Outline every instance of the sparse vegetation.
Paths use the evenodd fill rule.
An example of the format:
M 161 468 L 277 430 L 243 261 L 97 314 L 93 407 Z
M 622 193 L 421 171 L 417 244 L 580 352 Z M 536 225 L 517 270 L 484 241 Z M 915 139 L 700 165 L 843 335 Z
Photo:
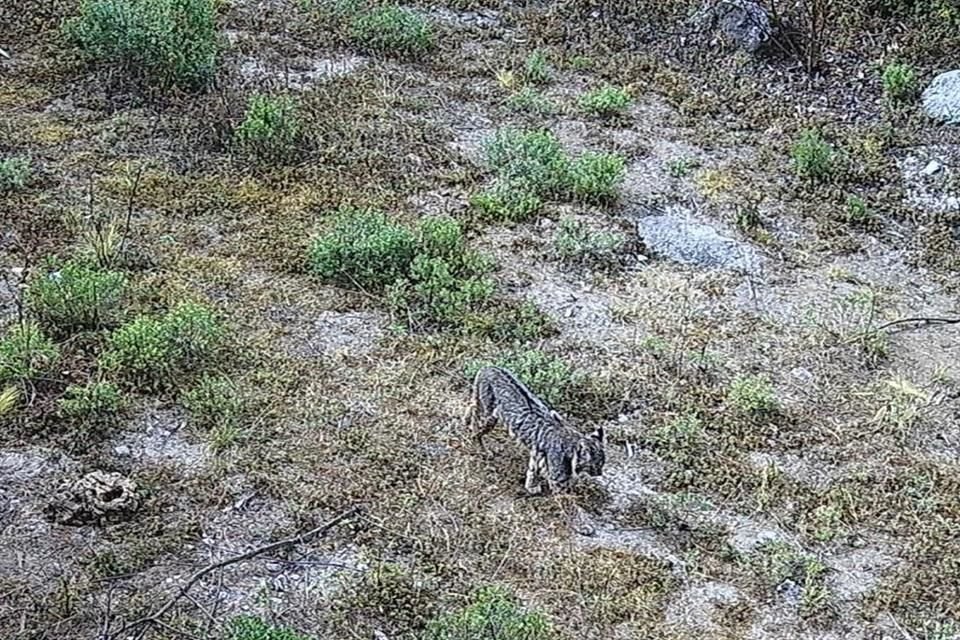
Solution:
M 592 231 L 584 223 L 571 218 L 562 218 L 554 239 L 554 248 L 557 255 L 563 260 L 598 267 L 614 268 L 620 264 L 622 253 L 626 245 L 626 238 L 621 233 L 602 230 Z
M 26 297 L 28 305 L 45 326 L 56 332 L 67 333 L 87 329 L 96 329 L 113 324 L 120 316 L 122 299 L 126 283 L 126 277 L 120 272 L 99 269 L 82 260 L 73 259 L 65 262 L 50 261 L 46 267 L 30 284 Z
M 30 383 L 36 382 L 53 371 L 60 358 L 60 350 L 42 331 L 36 324 L 25 322 L 15 324 L 7 330 L 0 342 L 0 384 L 15 384 L 21 386 Z
M 531 219 L 539 213 L 543 205 L 542 201 L 535 191 L 524 179 L 498 180 L 489 188 L 470 197 L 470 203 L 481 219 L 496 222 L 521 222 Z
M 161 87 L 175 86 L 185 89 L 198 89 L 210 84 L 215 74 L 220 53 L 220 45 L 216 22 L 216 8 L 214 0 L 83 0 L 79 8 L 79 15 L 64 24 L 65 35 L 90 59 L 119 65 Z
M 728 400 L 737 410 L 749 414 L 759 414 L 774 411 L 778 406 L 772 387 L 767 379 L 761 376 L 753 375 L 744 375 L 736 378 L 731 382 L 728 393 Z
M 469 603 L 458 611 L 439 616 L 428 624 L 423 640 L 547 640 L 555 636 L 545 616 L 535 611 L 525 611 L 510 593 L 499 587 L 487 587 L 478 590 L 471 595 Z
M 541 50 L 537 50 L 528 55 L 524 63 L 523 74 L 524 80 L 530 83 L 537 84 L 545 84 L 550 82 L 553 74 L 551 66 L 548 61 L 545 53 Z
M 700 166 L 698 161 L 683 158 L 679 158 L 669 161 L 667 164 L 667 171 L 673 178 L 682 178 L 687 176 L 695 169 Z
M 557 357 L 538 350 L 527 349 L 513 352 L 493 360 L 476 360 L 469 363 L 465 370 L 465 375 L 470 381 L 483 366 L 492 365 L 506 367 L 531 389 L 554 407 L 561 406 L 570 390 L 583 382 L 582 376 L 577 373 L 572 366 Z
M 622 115 L 628 109 L 632 102 L 632 98 L 626 89 L 609 85 L 605 85 L 587 92 L 578 99 L 578 105 L 585 112 L 602 117 L 610 117 Z
M 918 89 L 918 82 L 914 68 L 910 64 L 892 62 L 885 66 L 881 75 L 882 84 L 885 98 L 891 103 L 907 103 L 916 96 Z
M 84 385 L 72 385 L 67 388 L 64 395 L 59 401 L 59 407 L 62 414 L 66 417 L 77 420 L 83 420 L 86 424 L 101 422 L 114 416 L 122 408 L 123 400 L 120 390 L 112 383 L 104 381 L 94 381 Z
M 435 46 L 436 38 L 430 20 L 411 9 L 396 5 L 385 5 L 360 12 L 354 16 L 350 25 L 350 36 L 356 44 L 368 50 L 406 57 L 412 57 L 424 54 Z
M 25 188 L 29 183 L 32 173 L 32 167 L 29 159 L 20 157 L 7 157 L 0 160 L 0 194 L 16 191 Z
M 865 201 L 857 195 L 852 195 L 847 198 L 844 218 L 848 222 L 858 224 L 865 224 L 871 221 L 872 217 L 871 213 Z
M 302 635 L 288 628 L 269 624 L 259 617 L 248 615 L 233 617 L 227 624 L 226 640 L 311 640 L 308 636 Z
M 802 132 L 797 140 L 791 148 L 791 153 L 794 169 L 799 177 L 811 180 L 822 181 L 830 177 L 834 170 L 835 152 L 829 143 L 825 141 L 820 132 L 808 129 Z
M 553 113 L 556 109 L 552 101 L 539 91 L 533 87 L 528 86 L 522 88 L 514 93 L 508 98 L 506 103 L 511 109 L 533 113 L 544 114 L 548 114 Z
M 576 198 L 587 200 L 596 201 L 614 198 L 626 174 L 625 162 L 622 157 L 612 154 L 588 152 L 579 157 L 570 165 L 569 174 L 569 189 Z
M 251 97 L 244 118 L 237 128 L 234 135 L 237 145 L 245 151 L 263 160 L 271 160 L 275 161 L 289 158 L 294 154 L 301 129 L 301 121 L 296 104 L 289 96 L 275 96 L 258 94 Z

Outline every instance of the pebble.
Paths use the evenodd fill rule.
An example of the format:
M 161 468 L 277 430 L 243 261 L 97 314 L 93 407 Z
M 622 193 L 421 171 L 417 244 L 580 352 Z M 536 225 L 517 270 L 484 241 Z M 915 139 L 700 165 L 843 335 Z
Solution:
M 132 453 L 129 447 L 125 445 L 119 445 L 114 448 L 115 454 L 119 456 L 128 456 Z
M 943 165 L 939 161 L 935 160 L 931 160 L 925 167 L 922 171 L 922 175 L 930 176 L 938 172 L 942 169 Z

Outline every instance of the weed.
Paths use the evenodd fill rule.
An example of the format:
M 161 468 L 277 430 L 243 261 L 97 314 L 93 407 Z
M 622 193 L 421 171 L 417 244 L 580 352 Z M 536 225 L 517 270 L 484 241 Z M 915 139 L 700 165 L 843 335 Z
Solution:
M 517 74 L 513 71 L 509 69 L 500 69 L 495 72 L 495 77 L 499 86 L 506 90 L 511 91 L 518 86 L 518 81 Z
M 140 316 L 115 330 L 107 339 L 107 345 L 100 357 L 100 364 L 105 370 L 117 373 L 132 383 L 140 382 L 152 387 L 171 383 L 178 374 L 201 367 L 221 346 L 225 336 L 224 329 L 211 311 L 205 307 L 192 303 L 182 303 L 162 317 Z
M 830 606 L 830 593 L 825 582 L 827 567 L 815 558 L 806 555 L 785 542 L 769 541 L 758 546 L 756 554 L 752 559 L 753 567 L 770 587 L 776 587 L 791 582 L 801 587 L 799 607 L 802 616 L 811 616 L 822 612 Z
M 606 85 L 595 89 L 591 90 L 581 96 L 578 100 L 578 105 L 581 110 L 594 115 L 607 118 L 621 115 L 631 106 L 632 98 L 626 89 L 610 85 Z
M 761 220 L 757 205 L 748 202 L 737 206 L 735 216 L 735 226 L 742 232 L 749 235 L 761 227 Z
M 545 616 L 537 611 L 527 611 L 522 608 L 515 597 L 509 592 L 499 587 L 484 587 L 471 594 L 468 604 L 457 611 L 442 615 L 429 622 L 423 640 L 546 640 L 553 637 L 553 632 Z
M 583 383 L 583 377 L 574 370 L 572 366 L 557 357 L 538 350 L 527 349 L 514 352 L 493 360 L 478 360 L 468 363 L 465 369 L 465 376 L 472 381 L 476 374 L 483 366 L 494 365 L 508 369 L 533 391 L 554 407 L 563 403 L 565 396 L 575 387 Z
M 930 403 L 930 394 L 903 377 L 894 377 L 884 381 L 877 391 L 879 405 L 873 419 L 875 423 L 891 428 L 898 433 L 902 433 L 914 426 L 921 415 L 923 410 Z
M 524 63 L 523 77 L 527 82 L 535 84 L 545 84 L 551 81 L 552 75 L 552 70 L 544 52 L 537 50 L 528 55 Z
M 505 304 L 493 305 L 485 313 L 472 315 L 466 318 L 464 329 L 467 334 L 486 337 L 496 342 L 506 342 L 523 343 L 555 333 L 556 329 L 552 321 L 536 305 L 529 301 L 524 301 L 518 304 L 511 302 Z
M 727 396 L 730 403 L 738 410 L 744 413 L 753 414 L 769 413 L 777 409 L 778 405 L 769 381 L 765 377 L 751 375 L 737 377 L 731 382 Z
M 626 239 L 623 234 L 607 231 L 591 231 L 582 222 L 566 217 L 560 220 L 559 227 L 554 239 L 554 249 L 560 260 L 594 266 L 610 268 L 619 266 L 621 253 L 626 245 Z
M 804 179 L 819 181 L 827 179 L 834 172 L 835 152 L 829 143 L 825 141 L 819 131 L 809 129 L 803 131 L 791 149 L 791 153 L 794 169 L 798 176 Z
M 87 329 L 95 329 L 112 324 L 119 317 L 121 301 L 126 284 L 126 277 L 120 272 L 99 269 L 84 261 L 74 259 L 61 264 L 54 260 L 49 262 L 45 270 L 31 282 L 26 292 L 27 304 L 43 324 L 63 333 Z
M 527 86 L 512 94 L 507 100 L 506 105 L 516 111 L 520 111 L 543 114 L 550 114 L 556 111 L 555 105 L 545 96 L 539 91 L 533 87 Z
M 388 5 L 375 8 L 361 13 L 353 18 L 350 24 L 350 37 L 358 45 L 369 50 L 406 57 L 419 56 L 433 48 L 436 40 L 431 23 L 424 17 L 410 9 L 394 5 Z
M 66 417 L 87 422 L 98 422 L 108 419 L 120 410 L 123 403 L 123 399 L 119 390 L 113 383 L 101 381 L 96 381 L 83 385 L 71 385 L 67 387 L 65 394 L 59 401 L 60 412 Z
M 471 206 L 478 214 L 482 220 L 498 222 L 522 222 L 534 217 L 539 213 L 543 205 L 542 201 L 535 191 L 524 180 L 517 179 L 513 180 L 496 180 L 490 188 L 471 196 L 470 201 Z
M 307 636 L 298 633 L 288 628 L 269 624 L 259 617 L 250 615 L 242 615 L 230 619 L 226 626 L 226 640 L 310 640 Z
M 578 71 L 585 71 L 594 67 L 594 61 L 589 57 L 581 55 L 574 55 L 569 61 L 570 67 Z
M 404 276 L 416 252 L 416 238 L 410 230 L 389 220 L 383 213 L 365 209 L 342 208 L 336 213 L 332 229 L 315 240 L 310 249 L 310 263 L 313 271 L 322 279 L 363 288 L 380 289 Z
M 872 213 L 868 208 L 866 202 L 858 196 L 854 195 L 850 195 L 847 199 L 844 217 L 847 222 L 855 224 L 867 224 L 872 221 L 873 217 Z
M 216 4 L 214 0 L 82 0 L 78 16 L 67 21 L 64 26 L 65 35 L 90 59 L 122 65 L 131 72 L 143 74 L 149 82 L 163 87 L 174 86 L 185 89 L 196 89 L 208 85 L 215 73 L 220 51 L 216 21 Z
M 25 188 L 28 184 L 32 174 L 32 170 L 30 160 L 26 158 L 16 157 L 10 157 L 0 160 L 0 193 L 11 192 Z
M 692 171 L 700 166 L 699 162 L 695 160 L 682 158 L 670 160 L 667 164 L 667 171 L 670 176 L 679 179 L 688 176 Z
M 918 88 L 917 76 L 914 68 L 906 63 L 889 63 L 883 69 L 881 77 L 885 99 L 891 104 L 908 102 L 916 96 Z
M 343 584 L 341 600 L 335 604 L 334 614 L 350 618 L 352 628 L 360 630 L 360 635 L 371 637 L 374 635 L 368 625 L 386 631 L 390 637 L 410 637 L 409 633 L 421 631 L 433 617 L 434 607 L 434 597 L 429 586 L 396 563 L 380 563 L 363 573 L 361 578 Z
M 523 131 L 511 128 L 504 128 L 499 130 L 487 144 L 485 149 L 488 165 L 509 182 L 520 181 L 526 184 L 539 195 L 550 195 L 561 191 L 567 181 L 569 161 L 558 139 L 550 131 L 542 130 Z
M 234 137 L 238 146 L 247 152 L 265 160 L 278 160 L 291 157 L 295 151 L 297 141 L 301 128 L 301 122 L 297 107 L 293 100 L 287 96 L 274 96 L 258 94 L 251 97 L 243 120 L 234 132 Z
M 232 425 L 236 423 L 243 409 L 243 404 L 240 396 L 233 382 L 228 378 L 221 376 L 205 375 L 189 390 L 184 393 L 182 397 L 183 405 L 190 413 L 194 421 L 203 428 L 213 428 L 227 424 Z
M 48 338 L 43 333 L 39 326 L 33 323 L 28 322 L 14 324 L 0 340 L 0 383 L 20 385 L 36 381 L 53 371 L 60 358 L 59 348 Z
M 608 199 L 615 197 L 618 189 L 625 177 L 626 172 L 624 159 L 618 155 L 592 152 L 588 152 L 577 158 L 569 167 L 569 189 L 573 196 L 581 199 L 594 201 Z

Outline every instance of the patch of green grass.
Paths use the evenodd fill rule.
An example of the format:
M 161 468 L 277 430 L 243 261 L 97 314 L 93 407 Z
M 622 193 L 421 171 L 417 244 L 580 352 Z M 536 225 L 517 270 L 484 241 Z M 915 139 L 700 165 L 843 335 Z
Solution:
M 296 103 L 288 96 L 276 96 L 257 94 L 251 97 L 243 120 L 234 131 L 235 144 L 245 151 L 263 160 L 280 160 L 288 158 L 294 154 L 302 126 Z
M 670 176 L 679 179 L 687 176 L 695 169 L 700 166 L 698 161 L 692 159 L 679 158 L 668 161 L 667 165 L 667 171 Z
M 598 201 L 614 198 L 626 175 L 625 160 L 620 156 L 614 154 L 587 152 L 572 162 L 569 168 L 568 179 L 569 189 L 573 196 L 580 199 L 591 201 Z
M 768 413 L 776 410 L 778 406 L 772 387 L 767 379 L 761 376 L 751 375 L 739 376 L 732 381 L 728 389 L 727 398 L 731 405 L 741 412 L 749 414 L 759 414 Z
M 799 611 L 801 615 L 808 617 L 824 613 L 831 607 L 831 595 L 825 581 L 827 570 L 826 566 L 816 558 L 806 555 L 786 542 L 770 541 L 760 545 L 750 561 L 754 569 L 769 586 L 774 588 L 788 581 L 792 581 L 801 588 Z
M 593 68 L 595 65 L 594 61 L 590 57 L 582 55 L 575 55 L 570 58 L 569 63 L 570 67 L 578 71 L 585 71 Z
M 185 408 L 189 411 L 192 418 L 200 427 L 211 429 L 226 424 L 235 425 L 243 410 L 243 404 L 242 399 L 234 383 L 228 377 L 216 375 L 204 375 L 193 386 L 182 395 L 182 402 Z
M 29 322 L 13 324 L 0 341 L 0 384 L 22 385 L 36 381 L 53 372 L 60 358 L 59 348 L 44 334 L 38 325 Z
M 626 239 L 623 234 L 604 230 L 592 231 L 585 224 L 572 218 L 566 217 L 560 220 L 559 227 L 554 238 L 554 251 L 561 260 L 569 262 L 583 264 L 595 267 L 612 268 L 620 266 L 620 257 L 626 245 Z
M 702 453 L 702 449 L 706 441 L 706 434 L 702 420 L 695 413 L 686 413 L 676 417 L 654 430 L 651 438 L 657 449 L 659 455 L 669 461 L 682 466 L 689 466 Z
M 610 85 L 605 85 L 589 91 L 578 98 L 578 105 L 581 110 L 587 113 L 606 118 L 622 115 L 630 106 L 633 100 L 626 89 Z
M 11 192 L 25 188 L 29 183 L 32 173 L 32 167 L 29 159 L 20 157 L 8 157 L 0 160 L 0 193 Z
M 907 63 L 894 63 L 886 64 L 882 72 L 881 77 L 885 99 L 892 104 L 909 102 L 916 97 L 918 90 L 918 79 L 915 69 Z
M 509 370 L 520 380 L 553 407 L 562 405 L 566 396 L 576 387 L 583 383 L 583 378 L 572 366 L 555 356 L 533 349 L 522 349 L 492 360 L 475 360 L 468 363 L 465 369 L 465 376 L 472 381 L 476 374 L 482 367 L 492 365 L 499 366 Z
M 491 187 L 470 197 L 470 205 L 481 220 L 496 222 L 523 222 L 536 216 L 542 208 L 543 202 L 534 189 L 529 186 L 525 180 L 496 180 Z
M 550 131 L 543 129 L 525 131 L 507 127 L 499 129 L 491 140 L 487 142 L 485 149 L 488 165 L 504 179 L 510 182 L 521 181 L 540 195 L 556 194 L 562 190 L 568 178 L 569 162 L 560 142 Z
M 120 391 L 116 385 L 110 382 L 102 381 L 95 381 L 82 385 L 72 385 L 68 386 L 63 397 L 58 402 L 60 411 L 65 417 L 86 422 L 102 422 L 114 416 L 123 406 L 123 398 Z
M 84 55 L 93 60 L 121 65 L 132 73 L 141 74 L 151 83 L 164 87 L 175 86 L 184 89 L 197 89 L 208 85 L 215 75 L 220 53 L 219 33 L 216 22 L 216 3 L 212 0 L 82 0 L 78 15 L 64 23 L 64 32 L 70 42 L 80 48 Z
M 50 261 L 42 272 L 30 282 L 25 295 L 27 305 L 43 324 L 60 333 L 71 333 L 79 330 L 96 329 L 113 324 L 120 316 L 122 299 L 126 285 L 126 278 L 123 273 L 100 269 L 83 260 L 71 259 L 64 263 L 54 260 Z
M 819 131 L 809 129 L 803 131 L 791 148 L 791 156 L 794 169 L 798 176 L 804 179 L 816 181 L 822 181 L 828 178 L 833 174 L 835 167 L 835 152 L 832 146 L 824 139 Z
M 530 86 L 526 86 L 512 94 L 507 100 L 506 105 L 515 111 L 519 111 L 542 114 L 550 114 L 556 112 L 556 107 L 552 101 L 535 88 Z
M 530 53 L 524 62 L 523 77 L 526 82 L 537 84 L 545 84 L 550 82 L 553 74 L 551 66 L 548 61 L 545 53 L 539 49 Z
M 379 563 L 364 573 L 357 579 L 351 580 L 343 585 L 339 601 L 334 604 L 334 615 L 349 621 L 350 628 L 360 637 L 374 637 L 373 629 L 377 629 L 391 637 L 415 638 L 435 615 L 435 594 L 428 584 L 400 565 L 392 563 Z
M 861 197 L 854 195 L 850 195 L 847 199 L 844 214 L 844 219 L 848 222 L 854 224 L 869 224 L 873 219 L 873 213 L 868 207 L 866 203 Z
M 140 316 L 112 332 L 108 337 L 106 347 L 99 359 L 100 366 L 106 371 L 117 374 L 130 384 L 156 387 L 172 383 L 179 375 L 202 368 L 213 357 L 223 344 L 225 337 L 225 329 L 210 309 L 194 303 L 182 303 L 163 316 Z
M 484 587 L 474 592 L 466 605 L 457 611 L 442 615 L 430 621 L 422 640 L 547 640 L 554 637 L 550 624 L 541 612 L 524 610 L 513 594 L 500 587 Z
M 312 640 L 307 636 L 296 632 L 288 628 L 269 624 L 259 617 L 250 615 L 242 615 L 230 619 L 226 626 L 226 640 Z
M 368 50 L 405 57 L 413 57 L 421 55 L 432 49 L 437 44 L 433 26 L 427 18 L 410 9 L 395 5 L 385 5 L 358 13 L 351 21 L 349 31 L 351 39 L 359 46 Z

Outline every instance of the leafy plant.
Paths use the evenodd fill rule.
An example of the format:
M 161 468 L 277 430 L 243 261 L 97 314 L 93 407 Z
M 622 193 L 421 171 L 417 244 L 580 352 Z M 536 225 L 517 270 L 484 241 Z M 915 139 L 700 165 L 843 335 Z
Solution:
M 527 86 L 512 94 L 507 100 L 507 106 L 514 110 L 534 113 L 545 114 L 553 113 L 556 109 L 553 103 L 539 91 L 533 87 Z
M 553 631 L 546 617 L 541 612 L 524 610 L 511 593 L 499 587 L 491 586 L 476 590 L 471 596 L 468 604 L 459 610 L 442 615 L 429 622 L 423 640 L 547 640 L 554 637 Z
M 470 203 L 481 219 L 499 222 L 521 222 L 532 218 L 538 214 L 542 207 L 542 201 L 535 191 L 523 180 L 498 180 L 487 190 L 471 196 Z
M 14 386 L 10 386 L 0 389 L 0 419 L 13 412 L 17 405 L 20 399 L 20 390 Z
M 112 324 L 119 317 L 121 301 L 126 284 L 125 275 L 119 272 L 99 269 L 82 260 L 73 259 L 61 264 L 51 260 L 44 271 L 30 283 L 26 293 L 27 304 L 43 323 L 63 333 L 86 329 L 95 329 Z
M 552 70 L 544 52 L 540 50 L 536 50 L 527 57 L 524 63 L 523 77 L 528 82 L 536 84 L 546 84 L 551 80 L 552 74 Z
M 235 131 L 234 135 L 237 145 L 248 152 L 263 159 L 281 159 L 290 157 L 295 150 L 297 141 L 301 128 L 301 122 L 297 107 L 293 100 L 287 96 L 274 96 L 258 94 L 251 97 L 243 120 Z
M 669 175 L 675 178 L 681 178 L 685 177 L 691 173 L 691 171 L 700 166 L 698 161 L 689 159 L 680 158 L 671 160 L 667 164 L 667 171 Z
M 882 84 L 885 98 L 891 103 L 904 103 L 910 101 L 916 96 L 918 89 L 918 81 L 916 72 L 912 66 L 906 63 L 889 63 L 884 68 L 881 75 Z
M 435 37 L 431 23 L 423 16 L 407 8 L 395 5 L 388 5 L 361 12 L 352 19 L 350 26 L 350 36 L 356 44 L 370 50 L 410 57 L 423 54 L 435 46 Z
M 568 392 L 582 381 L 582 376 L 575 371 L 573 367 L 557 357 L 538 350 L 527 349 L 513 352 L 493 360 L 472 360 L 465 368 L 465 376 L 471 380 L 483 366 L 494 365 L 507 368 L 532 390 L 553 406 L 559 406 Z
M 802 132 L 798 140 L 794 144 L 791 149 L 792 160 L 795 171 L 801 178 L 815 180 L 823 180 L 829 177 L 834 171 L 835 153 L 830 144 L 826 142 L 818 131 L 809 129 Z
M 99 61 L 120 64 L 131 72 L 143 74 L 149 82 L 163 87 L 174 86 L 185 89 L 197 89 L 206 86 L 213 78 L 217 67 L 220 51 L 216 21 L 216 0 L 82 0 L 78 15 L 64 23 L 64 31 L 68 39 L 82 50 L 88 58 Z
M 871 221 L 873 217 L 865 201 L 857 195 L 852 195 L 847 198 L 844 216 L 847 222 L 858 224 L 865 224 Z
M 592 152 L 587 152 L 575 160 L 569 168 L 569 190 L 575 197 L 587 200 L 601 200 L 615 197 L 618 188 L 625 178 L 626 172 L 624 159 L 618 155 Z
M 567 179 L 569 161 L 559 141 L 554 134 L 544 129 L 527 131 L 510 128 L 501 128 L 488 143 L 485 150 L 487 162 L 502 178 L 511 181 L 522 181 L 539 195 L 548 195 L 561 191 Z
M 308 637 L 285 627 L 270 625 L 258 616 L 248 615 L 240 615 L 229 620 L 226 626 L 226 640 L 310 640 Z
M 69 418 L 91 421 L 103 420 L 115 414 L 122 407 L 122 397 L 120 391 L 112 382 L 95 381 L 84 385 L 71 385 L 67 387 L 65 394 L 59 401 L 59 407 L 62 414 Z
M 770 412 L 776 409 L 778 405 L 770 383 L 763 377 L 752 375 L 736 377 L 730 385 L 727 397 L 733 406 L 744 413 L 756 414 Z
M 16 191 L 25 188 L 29 182 L 32 172 L 31 164 L 29 159 L 20 157 L 9 157 L 0 160 L 0 193 Z
M 7 383 L 20 385 L 37 380 L 50 373 L 59 361 L 60 355 L 58 347 L 44 335 L 40 327 L 33 323 L 27 322 L 14 324 L 0 340 L 0 384 Z
M 591 90 L 581 96 L 578 101 L 579 108 L 588 113 L 603 117 L 610 117 L 623 114 L 629 107 L 632 101 L 630 94 L 626 89 L 609 85 L 604 86 Z
M 559 228 L 554 239 L 554 248 L 557 254 L 562 260 L 597 266 L 614 267 L 619 265 L 619 257 L 626 244 L 626 239 L 622 234 L 608 231 L 591 231 L 583 223 L 572 218 L 567 217 L 560 220 Z
M 191 416 L 202 428 L 214 428 L 225 425 L 235 425 L 243 409 L 243 403 L 236 387 L 230 379 L 222 376 L 215 376 L 207 375 L 202 377 L 191 389 L 184 393 L 182 399 L 184 407 L 190 412 Z

